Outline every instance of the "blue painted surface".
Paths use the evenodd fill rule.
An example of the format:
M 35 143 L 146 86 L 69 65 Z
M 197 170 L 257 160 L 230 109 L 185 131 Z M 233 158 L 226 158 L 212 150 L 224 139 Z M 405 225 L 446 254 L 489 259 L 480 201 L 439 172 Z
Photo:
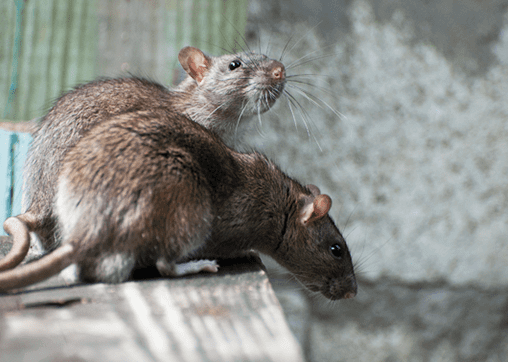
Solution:
M 0 130 L 0 226 L 5 219 L 13 215 L 21 214 L 22 204 L 23 168 L 26 158 L 31 138 L 30 134 L 13 132 Z M 5 235 L 3 228 L 0 228 L 0 235 Z

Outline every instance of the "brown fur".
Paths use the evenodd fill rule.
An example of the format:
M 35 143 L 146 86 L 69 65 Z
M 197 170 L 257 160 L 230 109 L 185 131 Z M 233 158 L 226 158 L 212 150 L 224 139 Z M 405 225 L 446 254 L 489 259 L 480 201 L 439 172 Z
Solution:
M 304 285 L 332 299 L 347 298 L 356 295 L 356 284 L 350 255 L 345 241 L 327 213 L 331 205 L 331 199 L 314 186 L 304 187 L 281 172 L 274 164 L 258 153 L 242 154 L 227 147 L 216 134 L 174 112 L 162 108 L 149 111 L 137 111 L 110 118 L 92 127 L 65 156 L 58 179 L 55 207 L 63 244 L 57 251 L 55 259 L 63 267 L 76 262 L 83 281 L 121 282 L 128 279 L 136 267 L 156 265 L 161 259 L 170 264 L 199 257 L 225 258 L 255 250 L 268 254 L 292 272 Z M 48 271 L 53 252 L 38 261 L 0 274 L 0 289 L 14 288 L 10 278 L 15 273 L 18 285 L 30 283 L 35 274 L 40 281 L 41 275 L 34 272 L 40 261 Z M 333 256 L 330 246 L 338 246 L 342 254 Z M 66 261 L 62 263 L 63 247 L 69 248 Z M 23 278 L 24 268 L 28 276 Z
M 60 244 L 53 206 L 53 202 L 56 190 L 56 179 L 67 151 L 76 144 L 92 126 L 112 116 L 140 110 L 164 109 L 169 112 L 187 115 L 193 120 L 216 132 L 227 141 L 232 142 L 237 122 L 251 115 L 264 112 L 271 107 L 283 90 L 285 82 L 284 65 L 265 56 L 251 53 L 232 54 L 215 57 L 205 55 L 198 49 L 191 47 L 181 49 L 179 57 L 183 67 L 190 73 L 183 82 L 174 90 L 170 90 L 157 83 L 144 79 L 136 78 L 102 79 L 77 87 L 59 98 L 35 131 L 26 166 L 26 184 L 25 191 L 27 212 L 16 217 L 24 222 L 27 230 L 35 232 L 40 240 L 44 249 L 51 250 Z M 11 253 L 0 262 L 0 270 L 17 265 L 24 259 L 20 253 Z M 26 230 L 13 236 L 14 245 L 19 244 L 18 250 L 26 250 L 30 241 L 26 236 Z M 241 66 L 233 70 L 229 70 L 229 64 L 235 60 L 240 60 Z M 193 65 L 191 73 L 189 64 L 199 64 L 199 68 Z

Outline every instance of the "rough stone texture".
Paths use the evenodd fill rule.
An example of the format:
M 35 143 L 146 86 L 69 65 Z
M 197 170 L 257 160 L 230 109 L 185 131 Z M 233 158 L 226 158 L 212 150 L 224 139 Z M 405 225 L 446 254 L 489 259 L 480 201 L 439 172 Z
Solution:
M 268 154 L 290 174 L 307 183 L 314 183 L 333 197 L 332 215 L 347 237 L 360 277 L 360 291 L 356 300 L 330 304 L 290 287 L 277 279 L 274 283 L 291 324 L 310 361 L 508 361 L 508 225 L 508 24 L 507 1 L 431 1 L 373 0 L 335 1 L 328 0 L 271 2 L 267 0 L 250 2 L 248 39 L 273 57 L 278 57 L 289 40 L 284 62 L 287 66 L 302 56 L 302 66 L 288 67 L 288 74 L 312 74 L 302 79 L 315 86 L 288 83 L 288 89 L 304 107 L 303 118 L 298 106 L 282 101 L 274 111 L 262 117 L 261 125 L 247 133 L 253 147 Z M 306 101 L 298 87 L 305 88 L 317 97 Z

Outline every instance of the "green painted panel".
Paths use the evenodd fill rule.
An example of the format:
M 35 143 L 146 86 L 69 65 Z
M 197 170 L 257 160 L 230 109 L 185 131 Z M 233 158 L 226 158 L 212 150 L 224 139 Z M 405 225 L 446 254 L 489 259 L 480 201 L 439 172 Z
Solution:
M 180 67 L 177 60 L 178 51 L 184 46 L 190 45 L 195 46 L 212 55 L 218 55 L 239 50 L 245 46 L 242 40 L 247 18 L 247 0 L 153 0 L 149 1 L 107 0 L 56 0 L 34 1 L 9 0 L 0 2 L 0 11 L 2 18 L 0 25 L 0 118 L 15 120 L 27 120 L 42 116 L 61 93 L 79 83 L 90 81 L 98 75 L 116 75 L 101 73 L 111 63 L 118 63 L 122 66 L 131 63 L 146 71 L 140 75 L 151 75 L 159 81 L 169 85 L 176 79 L 174 74 Z M 21 213 L 22 169 L 31 137 L 27 134 L 0 131 L 0 224 L 8 215 Z M 107 52 L 112 54 L 112 58 L 104 57 Z
M 31 119 L 43 115 L 52 100 L 77 83 L 95 78 L 98 27 L 94 0 L 48 0 L 46 1 L 26 1 L 22 13 L 22 18 L 16 18 L 17 10 L 13 1 L 4 1 L 0 7 L 3 14 L 7 14 L 5 23 L 1 24 L 2 33 L 0 34 L 2 51 L 0 69 L 5 70 L 0 78 L 0 104 L 4 119 L 21 120 Z M 20 35 L 19 42 L 16 42 L 16 29 Z M 15 50 L 19 44 L 19 52 Z M 14 90 L 12 95 L 9 89 Z
M 195 46 L 212 55 L 219 55 L 239 51 L 245 47 L 243 38 L 247 17 L 247 0 L 232 1 L 228 0 L 167 0 L 165 6 L 165 43 L 168 48 L 166 64 L 170 71 L 164 80 L 167 84 L 171 84 L 172 70 L 180 68 L 177 59 L 178 51 L 185 46 Z

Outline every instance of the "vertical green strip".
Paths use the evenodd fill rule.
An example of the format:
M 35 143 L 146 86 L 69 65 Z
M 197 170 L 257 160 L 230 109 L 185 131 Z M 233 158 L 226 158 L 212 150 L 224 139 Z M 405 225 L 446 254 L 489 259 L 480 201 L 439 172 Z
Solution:
M 241 44 L 243 48 L 247 50 L 247 45 L 245 42 L 245 31 L 247 20 L 247 7 L 248 5 L 247 0 L 239 0 L 235 3 L 237 4 L 234 25 L 235 23 L 236 41 Z
M 186 29 L 188 29 L 191 34 L 188 45 L 191 45 L 200 48 L 200 28 L 204 25 L 199 22 L 199 13 L 201 10 L 201 2 L 203 1 L 197 0 L 187 0 L 189 6 L 187 10 L 188 14 L 187 18 L 189 22 Z
M 46 4 L 49 10 L 48 17 L 47 27 L 48 31 L 48 38 L 46 52 L 46 57 L 47 61 L 46 66 L 46 75 L 44 83 L 45 85 L 45 94 L 47 99 L 54 98 L 54 89 L 52 85 L 54 76 L 56 76 L 52 73 L 53 65 L 53 60 L 56 55 L 53 50 L 54 45 L 56 41 L 56 26 L 52 26 L 57 22 L 56 16 L 56 12 L 57 0 L 47 0 Z
M 83 0 L 82 15 L 85 18 L 82 22 L 82 29 L 79 40 L 79 49 L 81 49 L 80 55 L 78 61 L 78 73 L 77 82 L 84 82 L 92 80 L 96 76 L 97 62 L 97 58 L 99 38 L 98 13 L 97 9 L 98 5 L 96 0 Z
M 227 6 L 226 1 L 217 1 L 217 7 L 215 13 L 216 21 L 219 31 L 220 46 L 223 52 L 229 53 L 233 52 L 230 39 L 228 39 L 227 35 L 227 31 L 226 22 L 224 19 L 227 15 Z
M 160 20 L 157 15 L 157 4 L 154 4 L 149 7 L 149 12 L 148 17 L 150 25 L 150 29 L 149 46 L 151 56 L 149 69 L 153 71 L 157 69 L 158 51 L 159 37 L 160 33 L 158 25 L 160 24 Z
M 2 117 L 5 110 L 8 98 L 10 83 L 10 78 L 13 55 L 13 43 L 15 36 L 15 19 L 16 9 L 13 1 L 0 1 L 0 13 L 3 14 L 2 20 L 0 23 L 0 54 L 2 55 L 0 58 L 0 109 L 2 112 Z
M 214 39 L 214 7 L 217 0 L 211 0 L 207 2 L 208 5 L 206 14 L 207 18 L 207 22 L 206 25 L 208 30 L 206 33 L 206 51 L 211 54 L 215 54 L 219 51 L 216 48 L 217 43 Z
M 199 23 L 201 24 L 200 29 L 200 37 L 199 48 L 206 52 L 210 52 L 209 51 L 210 46 L 208 42 L 208 30 L 210 26 L 209 21 L 208 15 L 210 11 L 210 2 L 201 0 L 200 2 Z
M 183 26 L 182 39 L 182 45 L 185 46 L 191 45 L 193 40 L 193 27 L 198 26 L 192 23 L 192 14 L 193 0 L 186 0 L 182 5 L 182 10 L 179 16 L 181 16 L 183 21 L 182 26 Z
M 70 3 L 69 11 L 67 13 L 68 17 L 66 20 L 67 24 L 66 35 L 66 48 L 63 53 L 66 54 L 65 69 L 65 73 L 63 77 L 63 82 L 61 89 L 64 91 L 74 85 L 78 82 L 78 71 L 79 59 L 81 55 L 80 42 L 80 35 L 84 30 L 84 26 L 82 14 L 82 6 L 83 0 L 75 0 Z
M 70 55 L 71 44 L 72 38 L 71 38 L 73 23 L 73 8 L 76 2 L 72 1 L 64 1 L 67 5 L 65 9 L 63 7 L 60 15 L 59 22 L 61 26 L 58 26 L 58 31 L 61 32 L 60 37 L 62 41 L 63 47 L 60 54 L 61 57 L 60 62 L 60 69 L 61 73 L 59 85 L 58 89 L 58 93 L 61 93 L 66 88 L 69 76 L 68 73 L 70 65 L 69 61 Z M 59 5 L 61 6 L 62 2 L 60 0 Z
M 21 47 L 22 25 L 22 20 L 24 7 L 25 3 L 24 0 L 15 0 L 16 10 L 16 21 L 14 42 L 13 47 L 13 51 L 11 73 L 11 77 L 9 90 L 8 94 L 7 103 L 4 112 L 4 119 L 14 119 L 13 115 L 14 104 L 16 100 L 16 95 L 18 84 L 18 74 L 19 58 Z
M 39 39 L 38 35 L 39 23 L 39 13 L 37 7 L 32 7 L 30 11 L 26 11 L 26 21 L 31 23 L 29 34 L 27 31 L 27 36 L 30 40 L 30 49 L 27 55 L 28 70 L 23 71 L 28 74 L 28 78 L 23 81 L 24 95 L 19 99 L 24 100 L 33 100 L 37 91 L 36 87 L 40 81 L 38 69 L 38 64 L 39 60 L 36 55 L 38 47 L 37 43 Z M 21 101 L 21 108 L 20 119 L 31 119 L 31 107 Z
M 34 74 L 30 84 L 31 92 L 31 98 L 27 100 L 26 105 L 30 111 L 30 115 L 25 119 L 41 116 L 47 109 L 50 102 L 47 84 L 47 79 L 51 77 L 48 72 L 50 61 L 51 23 L 51 3 L 45 5 L 36 7 L 35 12 L 36 25 L 34 29 L 34 43 L 33 56 L 34 60 L 33 65 Z
M 2 117 L 5 116 L 4 111 L 5 113 L 9 94 L 11 74 L 12 72 L 13 50 L 13 44 L 15 37 L 16 8 L 13 1 L 2 1 L 0 4 L 0 13 L 5 15 L 2 22 L 0 22 L 0 35 L 1 39 L 0 52 L 3 56 L 0 59 L 0 108 Z
M 163 27 L 164 31 L 162 43 L 165 48 L 163 53 L 168 55 L 165 63 L 166 65 L 166 72 L 165 83 L 174 86 L 178 81 L 178 61 L 177 56 L 181 46 L 179 42 L 178 32 L 179 30 L 178 16 L 179 0 L 166 0 L 164 10 L 166 15 L 162 18 L 164 22 Z
M 247 8 L 246 10 L 247 4 L 245 0 L 238 0 L 234 1 L 228 0 L 223 19 L 224 25 L 225 37 L 228 39 L 232 46 L 232 50 L 235 52 L 246 50 L 247 46 L 244 40 L 244 34 L 246 22 Z
M 30 81 L 33 70 L 32 63 L 34 22 L 34 9 L 27 6 L 24 7 L 21 38 L 22 40 L 19 54 L 18 65 L 18 85 L 15 103 L 13 109 L 13 119 L 21 120 L 26 118 L 29 108 L 25 103 L 29 96 Z
M 234 25 L 235 19 L 234 19 L 237 0 L 233 1 L 228 1 L 226 0 L 224 8 L 222 21 L 223 25 L 222 27 L 224 36 L 229 48 L 232 52 L 238 52 L 238 46 L 235 42 L 236 38 L 235 35 Z

